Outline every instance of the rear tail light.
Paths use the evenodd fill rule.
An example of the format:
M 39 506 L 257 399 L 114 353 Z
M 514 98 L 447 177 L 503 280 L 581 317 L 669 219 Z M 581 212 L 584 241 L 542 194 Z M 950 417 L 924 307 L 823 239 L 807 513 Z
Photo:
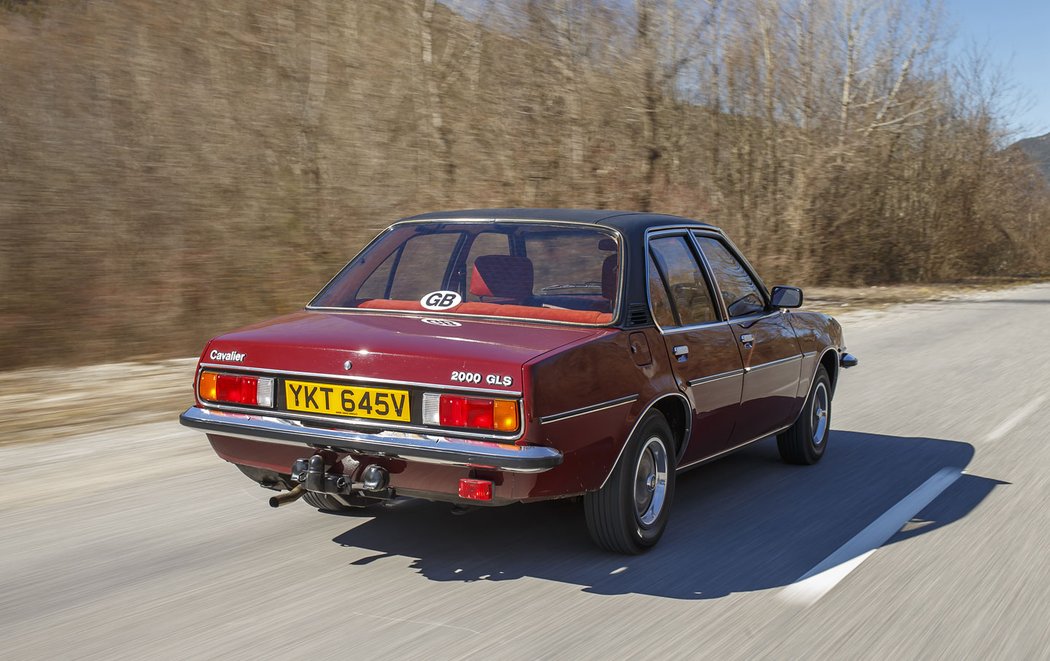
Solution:
M 461 498 L 475 500 L 482 500 L 486 501 L 492 499 L 492 489 L 493 485 L 492 481 L 464 478 L 459 481 L 458 493 Z
M 436 426 L 480 429 L 507 432 L 517 431 L 519 427 L 518 405 L 515 400 L 480 398 L 434 393 L 423 393 L 423 423 Z
M 274 380 L 271 378 L 209 372 L 202 372 L 199 379 L 198 392 L 201 400 L 212 402 L 253 406 L 273 407 L 273 400 Z

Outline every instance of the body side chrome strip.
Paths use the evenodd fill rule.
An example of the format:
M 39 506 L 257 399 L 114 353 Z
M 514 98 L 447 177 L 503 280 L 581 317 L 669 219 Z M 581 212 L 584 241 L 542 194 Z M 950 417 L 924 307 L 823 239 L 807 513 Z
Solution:
M 290 442 L 307 446 L 327 446 L 346 451 L 457 466 L 476 466 L 511 472 L 534 473 L 548 470 L 562 463 L 562 454 L 554 448 L 542 446 L 517 446 L 509 443 L 481 442 L 436 436 L 422 438 L 407 434 L 370 434 L 345 430 L 307 427 L 285 420 L 262 415 L 233 414 L 194 407 L 186 410 L 179 418 L 182 425 L 211 433 L 265 442 Z
M 542 417 L 540 419 L 540 424 L 547 424 L 564 420 L 617 407 L 634 402 L 638 399 L 638 395 L 632 395 L 600 403 L 563 412 Z
M 801 353 L 796 355 L 771 361 L 754 366 L 744 368 L 744 372 L 751 372 L 793 361 L 802 359 Z
M 737 369 L 709 376 L 697 378 L 688 381 L 688 385 L 692 387 L 706 383 L 720 380 L 744 374 L 744 369 Z
M 678 473 L 717 459 L 725 455 L 749 445 L 773 436 L 782 432 L 791 427 L 791 424 L 781 428 L 740 444 L 734 446 L 677 468 Z

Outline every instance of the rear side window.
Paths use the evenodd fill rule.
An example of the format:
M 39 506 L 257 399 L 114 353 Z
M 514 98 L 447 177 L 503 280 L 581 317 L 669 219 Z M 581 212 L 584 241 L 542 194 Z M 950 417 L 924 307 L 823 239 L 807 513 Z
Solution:
M 718 319 L 704 275 L 685 236 L 669 236 L 652 239 L 650 245 L 652 259 L 669 292 L 672 304 L 681 325 L 691 325 L 712 322 Z
M 763 311 L 765 307 L 765 300 L 758 286 L 740 262 L 721 241 L 711 237 L 697 236 L 697 240 L 711 268 L 713 276 L 718 283 L 729 317 L 739 317 Z

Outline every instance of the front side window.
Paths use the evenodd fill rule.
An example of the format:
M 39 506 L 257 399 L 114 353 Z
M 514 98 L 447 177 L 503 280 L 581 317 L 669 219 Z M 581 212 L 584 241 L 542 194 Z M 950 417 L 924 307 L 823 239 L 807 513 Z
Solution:
M 650 241 L 650 251 L 653 262 L 668 291 L 674 311 L 680 325 L 691 325 L 712 322 L 718 319 L 705 278 L 686 236 L 677 235 L 655 238 Z M 654 308 L 654 315 L 658 312 Z
M 594 324 L 610 324 L 619 295 L 620 246 L 612 230 L 541 223 L 511 222 L 438 222 L 396 225 L 349 264 L 311 303 L 312 308 L 393 310 L 506 317 Z
M 696 236 L 697 240 L 711 268 L 712 274 L 719 286 L 729 317 L 740 317 L 763 311 L 765 307 L 765 300 L 757 284 L 741 263 L 722 242 L 715 238 L 704 236 Z

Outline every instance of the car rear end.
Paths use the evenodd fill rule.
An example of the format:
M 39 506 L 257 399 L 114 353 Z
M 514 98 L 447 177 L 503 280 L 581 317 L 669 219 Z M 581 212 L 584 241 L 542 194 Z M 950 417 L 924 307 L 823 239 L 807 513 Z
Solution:
M 263 486 L 283 493 L 270 500 L 274 507 L 310 491 L 348 505 L 400 495 L 471 504 L 503 504 L 536 498 L 537 476 L 559 469 L 565 457 L 544 435 L 532 410 L 531 364 L 555 352 L 616 333 L 608 327 L 615 309 L 617 243 L 610 233 L 537 224 L 472 224 L 466 228 L 444 224 L 409 228 L 361 253 L 304 311 L 216 338 L 204 349 L 195 377 L 195 404 L 180 417 L 183 424 L 206 432 L 214 451 Z M 543 256 L 559 257 L 549 238 L 575 241 L 591 252 L 587 278 L 553 268 Z M 428 309 L 427 300 L 439 302 L 453 293 L 462 300 L 448 308 Z M 436 236 L 429 255 L 411 241 Z M 416 250 L 417 268 L 405 271 L 408 249 Z

